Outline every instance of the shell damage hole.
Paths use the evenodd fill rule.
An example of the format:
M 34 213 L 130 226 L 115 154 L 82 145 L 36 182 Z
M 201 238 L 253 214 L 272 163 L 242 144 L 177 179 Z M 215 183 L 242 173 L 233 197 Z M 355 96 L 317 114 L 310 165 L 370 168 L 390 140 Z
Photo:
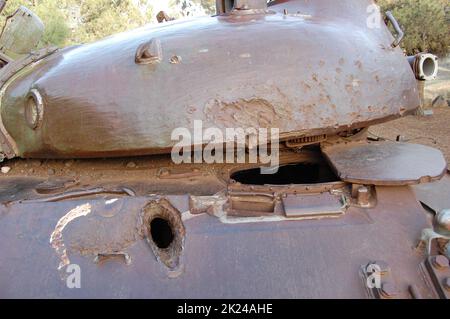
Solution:
M 152 239 L 156 246 L 161 249 L 165 249 L 169 247 L 172 243 L 174 239 L 174 234 L 171 226 L 169 222 L 162 218 L 154 218 L 150 223 L 150 230 Z
M 181 218 L 181 214 L 177 209 L 173 207 L 167 199 L 162 199 L 149 202 L 143 209 L 142 221 L 143 233 L 156 258 L 172 270 L 178 269 L 180 265 L 180 260 L 184 245 L 185 229 Z

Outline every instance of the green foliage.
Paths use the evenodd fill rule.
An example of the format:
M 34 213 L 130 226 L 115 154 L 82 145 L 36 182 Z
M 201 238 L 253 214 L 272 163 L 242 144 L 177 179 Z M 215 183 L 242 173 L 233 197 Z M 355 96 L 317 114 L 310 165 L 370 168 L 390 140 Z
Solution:
M 379 3 L 384 11 L 391 10 L 405 32 L 405 37 L 401 45 L 406 52 L 410 55 L 420 52 L 429 52 L 440 55 L 444 55 L 449 52 L 450 40 L 450 27 L 448 9 L 448 0 L 381 0 Z
M 20 5 L 24 5 L 36 13 L 42 20 L 46 28 L 45 32 L 40 46 L 53 45 L 63 46 L 77 43 L 94 41 L 112 34 L 136 28 L 150 22 L 155 14 L 147 0 L 9 0 L 6 8 L 2 14 L 3 18 L 13 13 Z M 391 10 L 402 26 L 406 35 L 402 45 L 408 54 L 425 51 L 443 55 L 449 51 L 450 39 L 450 21 L 448 0 L 380 0 L 379 3 L 384 11 Z M 194 5 L 201 6 L 207 14 L 215 14 L 215 0 L 168 0 L 174 5 L 178 5 L 183 9 L 183 2 L 188 2 Z M 4 24 L 4 18 L 0 23 Z
M 62 13 L 57 1 L 49 0 L 43 0 L 38 2 L 38 4 L 33 11 L 41 18 L 45 26 L 45 31 L 41 43 L 42 46 L 54 45 L 61 46 L 65 44 L 66 40 L 70 34 L 70 30 L 65 22 L 66 16 Z
M 129 0 L 83 0 L 80 8 L 80 12 L 82 21 L 79 29 L 72 42 L 89 42 L 117 33 L 136 28 L 150 22 L 151 16 L 151 10 L 147 9 L 146 12 L 141 12 L 138 7 Z
M 70 33 L 70 31 L 65 22 L 66 17 L 64 15 L 61 10 L 60 3 L 53 0 L 41 0 L 37 1 L 25 0 L 9 0 L 5 9 L 2 15 L 6 17 L 14 13 L 19 7 L 21 5 L 25 6 L 37 14 L 45 24 L 45 32 L 41 41 L 41 46 L 55 45 L 60 46 L 64 45 Z M 4 19 L 2 19 L 0 23 L 4 24 Z
M 206 13 L 211 15 L 216 14 L 216 0 L 197 0 L 197 2 L 199 2 L 205 10 Z
M 41 42 L 41 46 L 53 45 L 62 46 L 79 43 L 94 41 L 112 34 L 132 29 L 143 25 L 150 22 L 152 15 L 151 7 L 145 4 L 146 0 L 35 0 L 9 0 L 6 8 L 2 14 L 3 18 L 1 23 L 4 24 L 4 18 L 14 13 L 20 5 L 24 5 L 38 15 L 45 25 L 45 33 Z
M 14 13 L 17 8 L 21 5 L 25 6 L 36 13 L 42 20 L 45 26 L 45 33 L 41 42 L 41 46 L 54 45 L 61 46 L 94 41 L 110 35 L 139 27 L 152 21 L 154 13 L 147 0 L 9 0 L 7 4 L 6 8 L 2 14 L 3 18 L 0 23 L 4 24 L 4 18 Z M 207 14 L 215 14 L 215 0 L 190 0 L 191 4 L 203 7 Z M 177 4 L 181 3 L 181 0 L 168 0 Z

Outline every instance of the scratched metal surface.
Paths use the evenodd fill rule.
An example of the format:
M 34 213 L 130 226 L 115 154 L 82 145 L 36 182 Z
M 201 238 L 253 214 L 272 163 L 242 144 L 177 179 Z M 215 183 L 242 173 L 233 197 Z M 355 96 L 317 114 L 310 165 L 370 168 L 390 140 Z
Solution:
M 423 297 L 434 297 L 423 281 L 419 271 L 419 265 L 423 258 L 413 251 L 422 229 L 428 226 L 426 214 L 417 202 L 410 187 L 378 188 L 378 207 L 368 210 L 352 208 L 341 218 L 320 220 L 241 224 L 223 224 L 215 217 L 203 214 L 184 218 L 186 234 L 179 272 L 172 272 L 156 259 L 145 239 L 139 233 L 138 219 L 142 208 L 151 198 L 146 197 L 122 198 L 111 204 L 100 198 L 51 203 L 18 204 L 0 207 L 0 298 L 20 297 L 77 298 L 85 297 L 145 298 L 280 298 L 284 297 L 366 298 L 364 286 L 358 273 L 360 266 L 374 260 L 383 260 L 389 263 L 400 292 L 405 293 L 411 284 L 415 284 Z M 81 266 L 81 289 L 68 289 L 58 270 L 61 255 L 50 243 L 50 238 L 61 218 L 76 207 L 89 204 L 90 212 L 67 223 L 62 231 L 62 240 L 70 262 Z M 112 260 L 99 264 L 94 263 L 95 254 L 115 251 L 127 252 L 131 259 L 129 266 L 119 260 Z M 169 201 L 182 213 L 188 209 L 187 196 L 168 196 Z
M 270 7 L 271 14 L 257 15 L 208 17 L 170 23 L 160 26 L 147 26 L 137 30 L 113 36 L 98 42 L 58 52 L 25 70 L 13 81 L 8 83 L 1 100 L 1 117 L 5 127 L 17 145 L 17 157 L 88 157 L 150 154 L 168 152 L 173 144 L 171 133 L 174 128 L 185 127 L 192 130 L 194 120 L 203 120 L 205 126 L 224 127 L 278 127 L 283 136 L 299 136 L 311 134 L 333 133 L 388 120 L 410 112 L 418 107 L 419 102 L 414 75 L 400 48 L 391 49 L 392 36 L 384 25 L 378 29 L 369 29 L 366 24 L 368 0 L 348 0 L 342 1 L 317 0 L 313 1 L 291 1 Z M 31 88 L 38 89 L 44 100 L 44 115 L 41 127 L 33 131 L 26 125 L 23 114 L 26 96 Z M 160 40 L 162 56 L 159 62 L 143 65 L 135 64 L 135 54 L 138 46 L 153 39 Z M 174 55 L 182 59 L 172 64 Z M 287 16 L 282 13 L 284 7 L 289 8 Z

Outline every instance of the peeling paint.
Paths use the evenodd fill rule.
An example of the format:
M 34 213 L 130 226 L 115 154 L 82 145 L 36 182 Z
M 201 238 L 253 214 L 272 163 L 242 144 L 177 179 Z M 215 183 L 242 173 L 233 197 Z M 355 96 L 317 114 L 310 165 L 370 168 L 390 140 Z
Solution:
M 279 127 L 283 120 L 290 118 L 292 114 L 290 106 L 285 103 L 276 103 L 277 105 L 263 98 L 253 98 L 249 99 L 239 99 L 229 102 L 216 99 L 210 100 L 206 105 L 204 111 L 205 114 L 212 118 L 216 125 L 222 125 L 228 128 L 231 122 L 236 127 L 259 127 L 264 128 L 275 127 Z
M 192 214 L 190 211 L 186 211 L 181 214 L 182 221 L 184 222 L 191 219 L 196 217 L 200 215 L 196 214 Z
M 64 244 L 63 237 L 63 231 L 68 224 L 74 220 L 80 217 L 86 216 L 91 213 L 91 206 L 88 202 L 86 204 L 78 206 L 71 210 L 58 221 L 53 232 L 50 237 L 50 243 L 55 250 L 60 259 L 60 263 L 57 270 L 59 270 L 71 263 L 68 257 L 66 248 Z

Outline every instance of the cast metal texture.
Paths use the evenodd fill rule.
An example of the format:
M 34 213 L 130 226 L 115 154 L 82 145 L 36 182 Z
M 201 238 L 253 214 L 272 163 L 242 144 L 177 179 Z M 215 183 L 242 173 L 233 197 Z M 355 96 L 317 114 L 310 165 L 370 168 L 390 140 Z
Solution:
M 21 171 L 21 159 L 0 182 L 0 297 L 5 298 L 107 298 L 428 298 L 447 297 L 447 271 L 430 279 L 430 272 L 421 265 L 432 250 L 415 251 L 422 230 L 431 229 L 430 214 L 422 208 L 409 184 L 436 180 L 442 176 L 445 162 L 440 151 L 415 145 L 355 142 L 366 136 L 353 137 L 354 143 L 330 145 L 352 139 L 329 136 L 395 118 L 412 112 L 420 105 L 414 74 L 400 49 L 391 46 L 394 39 L 387 28 L 368 29 L 366 9 L 371 0 L 277 1 L 263 11 L 245 8 L 216 17 L 171 22 L 155 27 L 146 27 L 89 44 L 10 64 L 0 71 L 1 129 L 2 150 L 7 156 L 61 158 L 146 155 L 128 167 L 119 159 L 87 159 L 73 164 L 80 174 L 69 178 L 71 169 L 61 161 L 52 161 L 54 178 Z M 192 128 L 193 120 L 203 120 L 205 127 L 279 127 L 287 148 L 322 143 L 322 149 L 342 179 L 313 184 L 263 185 L 242 184 L 232 179 L 232 173 L 257 167 L 253 164 L 184 164 L 175 166 L 167 153 L 173 145 L 171 131 L 178 127 Z M 280 164 L 324 162 L 320 151 L 281 148 Z M 161 217 L 170 224 L 174 239 L 167 248 L 159 247 L 152 234 L 152 219 Z M 27 124 L 23 111 L 31 91 L 38 96 L 43 115 L 37 126 Z M 372 291 L 366 287 L 367 265 L 376 261 L 383 267 L 382 285 Z M 81 266 L 81 289 L 67 287 L 69 265 Z
M 280 128 L 281 139 L 334 133 L 389 120 L 414 111 L 420 105 L 413 73 L 400 48 L 391 48 L 393 37 L 384 25 L 380 28 L 368 28 L 366 8 L 372 1 L 346 0 L 342 1 L 319 0 L 315 1 L 291 1 L 274 5 L 262 13 L 225 15 L 172 22 L 157 26 L 149 26 L 55 54 L 41 61 L 9 83 L 1 96 L 1 116 L 4 127 L 17 146 L 16 156 L 53 158 L 140 155 L 169 152 L 175 142 L 170 139 L 174 128 L 183 127 L 193 130 L 193 120 L 202 120 L 205 127 Z M 23 114 L 26 97 L 33 88 L 43 97 L 45 115 L 38 130 L 27 127 Z

